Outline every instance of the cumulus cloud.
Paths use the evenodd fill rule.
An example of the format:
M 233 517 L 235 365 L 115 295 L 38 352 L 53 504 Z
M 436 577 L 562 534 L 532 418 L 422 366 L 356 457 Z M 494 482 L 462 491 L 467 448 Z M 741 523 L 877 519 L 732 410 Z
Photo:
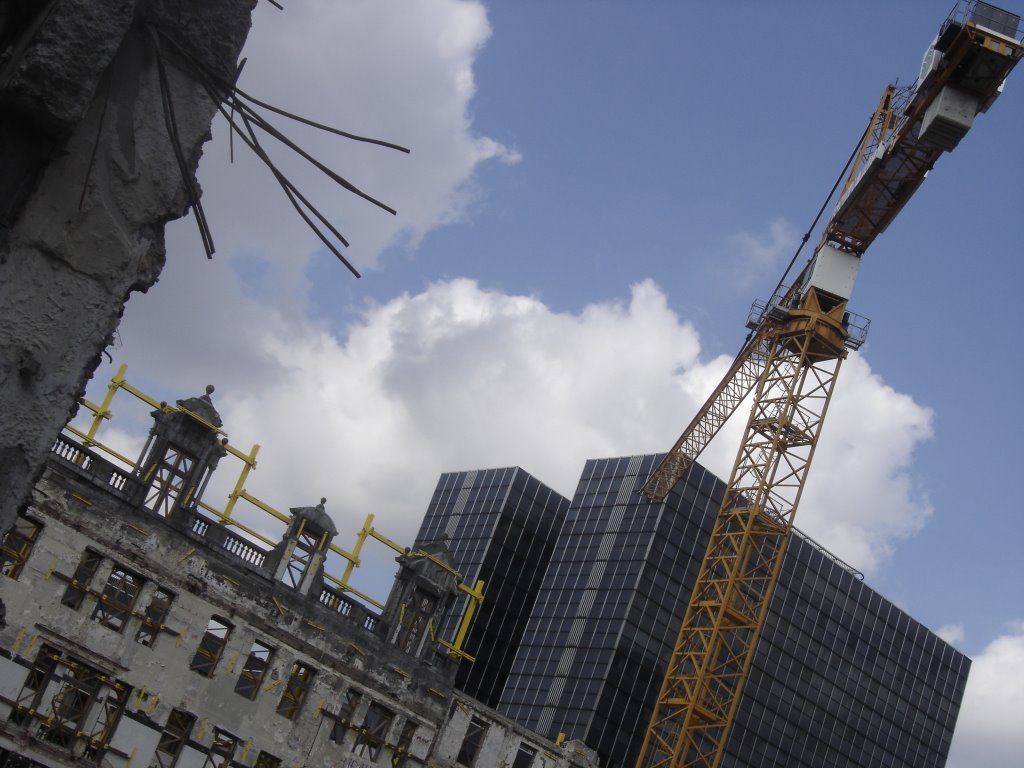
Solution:
M 475 134 L 469 107 L 475 92 L 472 63 L 492 32 L 482 4 L 460 0 L 355 0 L 341 4 L 327 0 L 292 3 L 281 13 L 265 2 L 258 5 L 244 55 L 247 61 L 238 84 L 244 91 L 284 109 L 349 132 L 393 142 L 413 150 L 408 155 L 374 145 L 358 143 L 268 114 L 273 124 L 346 179 L 399 212 L 395 217 L 342 189 L 270 138 L 265 143 L 271 157 L 353 244 L 345 253 L 360 269 L 371 268 L 389 245 L 418 243 L 433 228 L 462 219 L 473 206 L 479 194 L 472 177 L 481 162 L 518 163 L 521 153 L 493 138 Z M 301 275 L 307 257 L 320 245 L 293 211 L 270 174 L 236 138 L 233 165 L 229 161 L 227 125 L 218 118 L 200 170 L 205 206 L 221 256 L 258 252 L 275 254 L 272 269 L 287 257 L 288 272 Z
M 333 499 L 332 512 L 357 519 L 370 510 L 389 523 L 392 536 L 411 541 L 440 471 L 518 464 L 570 496 L 585 457 L 645 450 L 671 439 L 660 414 L 664 407 L 677 411 L 689 376 L 699 370 L 697 333 L 668 310 L 663 293 L 650 281 L 634 286 L 629 301 L 590 305 L 578 314 L 556 313 L 534 297 L 509 295 L 484 289 L 469 279 L 454 279 L 367 309 L 344 341 L 310 325 L 297 335 L 285 325 L 271 324 L 252 342 L 269 373 L 260 387 L 225 393 L 218 403 L 235 439 L 262 443 L 261 468 L 251 483 L 265 496 L 291 496 L 288 505 L 323 494 Z
M 634 285 L 622 300 L 588 305 L 576 313 L 554 311 L 538 298 L 489 290 L 469 279 L 453 279 L 364 308 L 341 336 L 295 313 L 258 306 L 233 286 L 230 270 L 220 268 L 224 283 L 208 289 L 226 298 L 226 304 L 198 301 L 181 326 L 163 329 L 151 322 L 127 323 L 124 332 L 127 356 L 146 360 L 143 369 L 167 370 L 167 360 L 179 360 L 180 397 L 199 393 L 207 380 L 219 385 L 214 398 L 236 447 L 262 444 L 258 469 L 249 477 L 248 490 L 278 508 L 313 503 L 324 495 L 342 531 L 356 531 L 367 512 L 377 515 L 378 526 L 396 541 L 412 541 L 439 472 L 517 464 L 570 497 L 585 458 L 667 450 L 728 365 L 726 358 L 703 360 L 697 331 L 668 307 L 663 291 L 649 279 Z M 927 501 L 916 488 L 909 468 L 915 446 L 930 435 L 930 413 L 880 381 L 861 357 L 847 361 L 798 521 L 801 527 L 862 570 L 871 571 L 889 555 L 893 542 L 916 531 L 928 513 Z M 742 411 L 700 460 L 718 474 L 727 475 L 742 428 Z M 211 339 L 203 339 L 204 326 L 216 326 Z M 213 317 L 227 322 L 233 333 L 222 330 Z
M 723 276 L 727 278 L 722 280 L 723 284 L 732 284 L 736 290 L 746 294 L 751 293 L 756 288 L 762 288 L 767 280 L 779 274 L 789 261 L 800 242 L 800 235 L 793 225 L 783 219 L 775 219 L 769 223 L 767 231 L 761 232 L 744 231 L 732 233 L 724 238 L 721 257 L 718 263 Z M 797 268 L 801 267 L 803 263 L 798 263 Z
M 1018 768 L 1024 753 L 1024 732 L 1021 728 L 1021 714 L 1024 710 L 1024 621 L 1018 620 L 1009 623 L 1005 632 L 990 643 L 973 661 L 948 761 L 948 768 L 969 768 L 978 764 L 978 757 L 983 755 L 985 768 Z
M 935 630 L 935 634 L 948 643 L 958 647 L 962 646 L 966 638 L 966 631 L 963 624 L 950 624 L 940 627 Z
M 873 373 L 864 357 L 854 353 L 843 365 L 800 506 L 796 525 L 861 571 L 872 574 L 891 553 L 897 543 L 919 531 L 933 510 L 925 490 L 921 488 L 912 471 L 915 447 L 932 436 L 932 411 L 916 403 L 909 395 L 896 392 Z

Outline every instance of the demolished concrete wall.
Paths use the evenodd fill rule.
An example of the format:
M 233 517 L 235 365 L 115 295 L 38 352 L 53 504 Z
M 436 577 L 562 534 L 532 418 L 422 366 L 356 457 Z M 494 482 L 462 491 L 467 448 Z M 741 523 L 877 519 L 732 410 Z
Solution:
M 220 78 L 233 82 L 238 55 L 248 32 L 255 0 L 25 0 L 0 3 L 0 378 L 0 529 L 6 528 L 29 495 L 53 439 L 69 417 L 113 335 L 131 292 L 147 290 L 157 279 L 165 262 L 164 225 L 188 211 L 188 183 L 198 190 L 194 175 L 217 105 L 180 57 L 181 50 Z M 167 123 L 171 112 L 181 156 L 176 157 Z M 161 58 L 166 72 L 163 85 L 158 64 Z

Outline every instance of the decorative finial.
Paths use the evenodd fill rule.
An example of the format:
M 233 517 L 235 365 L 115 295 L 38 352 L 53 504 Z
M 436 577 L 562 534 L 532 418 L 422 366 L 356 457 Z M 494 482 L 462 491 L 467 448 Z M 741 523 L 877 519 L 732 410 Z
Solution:
M 326 497 L 321 497 L 320 504 L 320 506 L 323 506 L 326 502 L 327 501 Z
M 205 391 L 208 397 L 210 395 L 215 391 L 215 389 L 214 385 L 210 384 L 206 386 Z

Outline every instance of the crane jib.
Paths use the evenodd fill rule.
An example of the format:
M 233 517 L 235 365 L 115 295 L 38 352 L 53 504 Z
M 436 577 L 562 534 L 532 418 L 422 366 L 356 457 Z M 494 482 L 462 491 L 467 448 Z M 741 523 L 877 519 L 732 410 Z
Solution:
M 792 285 L 756 307 L 748 326 L 752 331 L 727 373 L 640 492 L 651 501 L 662 502 L 737 407 L 752 393 L 752 410 L 637 762 L 638 768 L 719 767 L 793 525 L 793 521 L 842 360 L 861 343 L 867 324 L 846 310 L 863 253 L 903 208 L 943 152 L 952 150 L 1001 92 L 1003 82 L 1024 54 L 1018 31 L 1020 18 L 981 1 L 960 2 L 926 52 L 918 81 L 910 88 L 887 87 L 859 147 L 859 154 L 813 256 Z

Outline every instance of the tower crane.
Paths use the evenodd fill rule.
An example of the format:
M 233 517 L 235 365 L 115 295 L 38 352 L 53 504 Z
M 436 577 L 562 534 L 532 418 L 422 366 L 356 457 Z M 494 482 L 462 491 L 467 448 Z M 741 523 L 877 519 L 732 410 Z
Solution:
M 783 280 L 767 302 L 755 302 L 748 324 L 750 335 L 725 376 L 640 491 L 650 501 L 661 502 L 743 400 L 752 394 L 752 407 L 719 512 L 637 762 L 638 768 L 719 767 L 782 562 L 796 511 L 842 361 L 863 343 L 869 323 L 846 309 L 863 254 L 912 196 L 942 153 L 954 149 L 979 112 L 985 112 L 1002 91 L 1002 83 L 1024 53 L 1018 31 L 1019 17 L 977 0 L 960 0 L 926 52 L 916 84 L 906 88 L 887 87 L 851 160 L 852 167 L 814 253 L 790 285 Z

